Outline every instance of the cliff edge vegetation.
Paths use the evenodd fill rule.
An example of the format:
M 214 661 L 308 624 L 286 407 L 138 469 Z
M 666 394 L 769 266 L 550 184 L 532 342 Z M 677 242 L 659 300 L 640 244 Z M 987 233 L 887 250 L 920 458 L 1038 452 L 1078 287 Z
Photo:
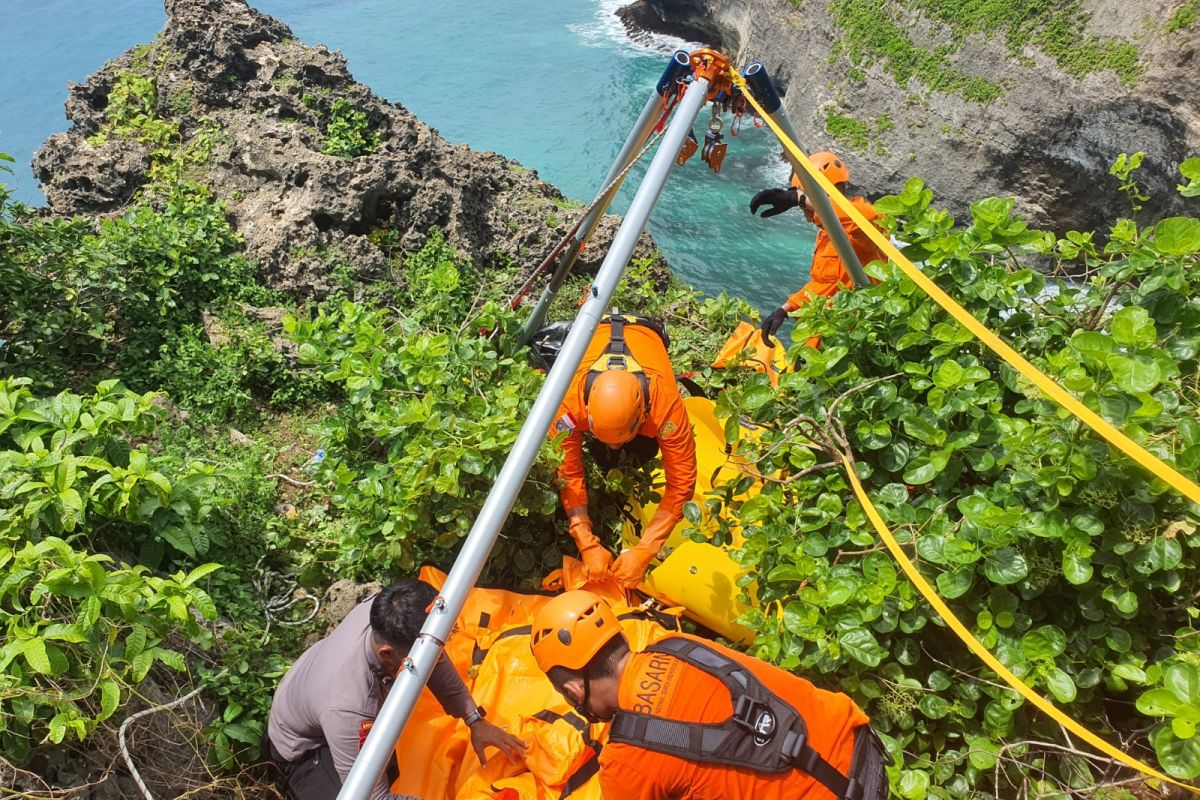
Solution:
M 286 39 L 284 26 L 239 4 L 172 0 L 168 36 L 111 64 L 71 97 L 90 124 L 54 139 L 40 159 L 54 204 L 49 214 L 22 206 L 0 185 L 0 626 L 0 787 L 19 796 L 116 798 L 139 792 L 122 763 L 116 730 L 129 719 L 128 755 L 156 797 L 274 797 L 279 791 L 256 764 L 271 693 L 291 660 L 356 601 L 360 584 L 410 575 L 421 562 L 449 565 L 543 380 L 514 341 L 524 314 L 507 303 L 540 251 L 500 258 L 514 239 L 498 210 L 469 210 L 437 171 L 448 151 L 496 184 L 492 197 L 516 207 L 524 190 L 553 203 L 556 193 L 504 159 L 450 148 L 393 107 L 380 120 L 364 87 L 341 83 L 321 103 L 324 69 L 301 70 L 286 95 L 313 98 L 312 132 L 291 134 L 312 172 L 300 187 L 239 142 L 235 111 L 213 101 L 208 121 L 192 112 L 235 86 L 270 79 L 226 70 L 237 52 L 285 51 L 326 63 L 332 57 Z M 867 267 L 879 283 L 800 310 L 789 355 L 798 363 L 774 388 L 762 374 L 706 366 L 748 307 L 732 297 L 706 298 L 669 277 L 648 254 L 632 263 L 615 302 L 668 322 L 674 363 L 714 397 L 731 439 L 751 420 L 763 433 L 738 445 L 769 483 L 753 500 L 726 483 L 704 502 L 726 518 L 717 541 L 741 529 L 756 655 L 849 693 L 870 713 L 890 753 L 892 793 L 907 800 L 1028 796 L 1130 800 L 1158 791 L 1069 738 L 997 681 L 940 623 L 883 551 L 838 467 L 846 455 L 906 549 L 959 615 L 1008 667 L 1101 735 L 1185 781 L 1200 777 L 1198 510 L 1092 435 L 1010 371 L 889 264 Z M 1192 213 L 1135 221 L 1147 201 L 1137 153 L 1111 164 L 1124 214 L 1110 227 L 1059 234 L 1029 226 L 1010 199 L 978 198 L 958 223 L 917 177 L 876 203 L 885 227 L 946 291 L 1089 406 L 1194 481 L 1200 473 L 1200 221 Z M 542 450 L 488 565 L 487 581 L 527 590 L 571 551 L 554 484 L 555 447 Z M 395 195 L 382 227 L 361 229 L 339 217 L 322 231 L 306 202 L 319 167 L 353 182 L 385 162 L 410 192 Z M 653 495 L 649 473 L 593 471 L 595 529 L 616 546 L 626 497 Z M 284 231 L 348 248 L 336 259 L 321 258 L 263 228 L 277 209 Z M 1186 206 L 1200 196 L 1200 159 L 1184 159 L 1170 189 Z M 565 289 L 553 316 L 569 319 L 586 277 Z M 136 711 L 181 699 L 172 709 L 132 720 Z M 421 207 L 447 214 L 418 230 Z

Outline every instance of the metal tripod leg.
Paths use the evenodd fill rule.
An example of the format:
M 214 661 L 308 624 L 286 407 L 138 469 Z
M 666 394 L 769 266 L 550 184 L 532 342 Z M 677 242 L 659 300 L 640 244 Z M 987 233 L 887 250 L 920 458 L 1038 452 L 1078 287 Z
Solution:
M 550 305 L 568 276 L 584 244 L 595 230 L 621 185 L 610 186 L 646 144 L 662 112 L 662 100 L 675 90 L 676 79 L 690 72 L 690 57 L 687 51 L 679 50 L 674 53 L 655 88 L 601 185 L 603 200 L 595 206 L 584 220 L 567 249 L 560 257 L 559 262 L 524 327 L 520 343 L 525 345 L 543 324 Z
M 581 309 L 515 443 L 477 517 L 414 646 L 407 657 L 338 796 L 339 800 L 366 800 L 386 764 L 422 690 L 473 587 L 552 424 L 576 370 L 623 273 L 648 218 L 663 189 L 682 142 L 707 98 L 709 81 L 698 77 L 691 83 L 676 112 L 676 123 L 670 127 L 650 164 L 591 287 L 590 295 Z
M 785 147 L 785 153 L 801 183 L 805 194 L 812 201 L 814 210 L 856 286 L 863 287 L 868 286 L 870 282 L 846 233 L 841 224 L 825 191 L 814 182 L 795 157 Z M 790 121 L 782 109 L 782 102 L 762 62 L 753 62 L 742 73 L 758 101 L 789 138 L 798 143 L 799 139 Z

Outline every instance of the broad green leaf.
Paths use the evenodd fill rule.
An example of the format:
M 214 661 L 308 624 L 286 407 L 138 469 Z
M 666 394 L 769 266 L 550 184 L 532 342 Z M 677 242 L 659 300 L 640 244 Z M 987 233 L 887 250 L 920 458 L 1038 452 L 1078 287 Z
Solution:
M 1024 579 L 1028 574 L 1028 567 L 1023 555 L 1011 548 L 1006 547 L 996 551 L 984 561 L 984 573 L 989 580 L 996 584 L 1007 585 L 1016 583 Z
M 1051 661 L 1064 652 L 1066 647 L 1066 638 L 1062 630 L 1056 627 L 1047 625 L 1028 632 L 1022 639 L 1022 649 L 1027 658 Z
M 752 386 L 745 394 L 742 399 L 742 407 L 746 410 L 752 412 L 756 411 L 774 399 L 775 393 L 769 386 Z
M 40 638 L 35 637 L 25 640 L 22 646 L 24 657 L 30 667 L 38 673 L 47 675 L 53 672 L 51 662 L 46 650 L 45 642 Z
M 133 659 L 145 651 L 147 640 L 147 630 L 142 624 L 138 623 L 133 625 L 129 632 L 125 638 L 125 657 L 128 661 Z
M 261 730 L 255 730 L 247 725 L 238 723 L 232 723 L 224 726 L 222 729 L 225 734 L 231 738 L 248 745 L 256 745 L 262 740 L 262 735 Z
M 1136 706 L 1139 712 L 1145 715 L 1155 717 L 1172 716 L 1180 710 L 1183 704 L 1171 690 L 1163 688 L 1156 688 L 1148 691 L 1139 696 L 1136 702 Z
M 888 653 L 879 644 L 869 630 L 861 628 L 855 628 L 841 634 L 838 640 L 846 651 L 859 662 L 871 667 L 877 667 Z
M 1200 672 L 1195 665 L 1185 662 L 1176 661 L 1165 668 L 1163 679 L 1163 685 L 1172 692 L 1181 702 L 1200 707 Z
M 102 721 L 112 716 L 119 704 L 120 700 L 120 687 L 115 681 L 107 679 L 101 681 L 99 686 L 101 693 L 101 711 L 97 718 L 98 721 Z
M 191 570 L 182 582 L 182 586 L 189 587 L 208 575 L 222 568 L 222 565 L 215 563 L 206 563 Z
M 924 459 L 920 459 L 909 466 L 904 472 L 903 477 L 906 483 L 916 485 L 927 483 L 932 480 L 937 476 L 938 472 L 937 468 L 928 460 Z
M 952 709 L 952 704 L 939 695 L 935 694 L 925 694 L 919 703 L 919 708 L 924 715 L 932 719 L 940 719 L 949 714 Z
M 1150 392 L 1159 384 L 1162 379 L 1161 370 L 1156 362 L 1140 356 L 1126 356 L 1118 354 L 1110 354 L 1107 359 L 1107 364 L 1112 372 L 1115 383 L 1123 391 L 1131 393 Z
M 1090 560 L 1069 551 L 1063 553 L 1062 568 L 1064 577 L 1072 584 L 1079 585 L 1086 583 L 1092 578 L 1093 568 Z
M 925 800 L 929 792 L 930 782 L 929 775 L 925 772 L 917 770 L 903 770 L 896 789 L 900 796 L 906 800 Z
M 1113 317 L 1110 328 L 1113 339 L 1119 344 L 1127 347 L 1138 348 L 1150 346 L 1158 339 L 1154 323 L 1145 309 L 1135 306 L 1121 309 Z
M 1138 600 L 1137 595 L 1130 591 L 1126 591 L 1117 596 L 1115 603 L 1118 610 L 1126 614 L 1133 614 L 1138 609 Z
M 1111 673 L 1127 681 L 1137 683 L 1145 683 L 1147 679 L 1146 673 L 1140 668 L 1133 664 L 1126 663 L 1122 663 L 1115 666 Z
M 1191 780 L 1200 775 L 1200 737 L 1181 739 L 1175 736 L 1170 725 L 1163 725 L 1155 728 L 1149 736 L 1160 764 L 1167 773 L 1180 780 Z
M 996 764 L 999 751 L 999 745 L 983 737 L 968 734 L 964 736 L 968 745 L 968 760 L 976 769 L 985 770 L 992 769 Z
M 974 580 L 974 571 L 968 568 L 939 573 L 936 579 L 937 588 L 941 596 L 946 599 L 955 599 L 962 596 L 972 587 Z
M 1084 357 L 1100 363 L 1106 362 L 1107 356 L 1117 351 L 1117 344 L 1112 337 L 1099 332 L 1087 331 L 1081 331 L 1074 334 L 1071 339 L 1071 345 Z
M 1173 217 L 1162 220 L 1154 227 L 1154 242 L 1158 250 L 1168 255 L 1185 256 L 1200 251 L 1200 220 L 1186 217 Z
M 940 364 L 933 374 L 933 378 L 935 385 L 947 389 L 957 387 L 962 380 L 964 375 L 963 367 L 955 361 L 947 359 Z
M 1071 703 L 1076 699 L 1077 691 L 1075 684 L 1070 676 L 1060 668 L 1054 667 L 1049 670 L 1046 675 L 1046 684 L 1051 694 L 1061 703 Z
M 192 542 L 186 531 L 174 526 L 167 526 L 159 531 L 159 537 L 164 541 L 176 549 L 185 554 L 194 558 L 196 557 L 196 552 Z

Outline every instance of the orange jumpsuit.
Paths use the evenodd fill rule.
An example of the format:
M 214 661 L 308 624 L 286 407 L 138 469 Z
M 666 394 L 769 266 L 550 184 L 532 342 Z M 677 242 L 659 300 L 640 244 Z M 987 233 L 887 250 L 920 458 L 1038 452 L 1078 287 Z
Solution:
M 656 332 L 647 327 L 625 324 L 624 337 L 630 352 L 646 374 L 650 389 L 650 410 L 637 435 L 657 438 L 662 456 L 666 484 L 660 505 L 642 537 L 641 542 L 659 547 L 682 517 L 684 504 L 693 497 L 697 473 L 694 439 L 689 419 L 676 383 L 675 375 L 664 345 Z M 558 473 L 561 501 L 569 518 L 586 514 L 588 502 L 583 461 L 583 436 L 589 429 L 584 397 L 585 382 L 589 371 L 608 345 L 611 325 L 602 322 L 588 347 L 558 412 L 559 416 L 550 434 L 566 430 L 568 435 L 562 444 L 564 459 Z
M 705 764 L 627 744 L 610 742 L 601 749 L 599 778 L 603 796 L 630 800 L 836 800 L 833 793 L 811 776 L 799 770 L 773 774 L 715 764 Z M 733 712 L 728 690 L 718 679 L 671 656 L 658 653 L 633 653 L 620 679 L 618 700 L 620 708 L 687 722 L 720 723 Z M 802 714 L 807 724 L 810 745 L 835 768 L 847 775 L 853 752 L 855 731 L 870 721 L 847 695 L 819 689 L 803 678 L 749 656 L 701 639 L 696 639 L 750 668 L 765 685 Z
M 784 306 L 790 313 L 813 297 L 831 297 L 844 287 L 853 287 L 853 281 L 841 260 L 828 234 L 820 224 L 819 220 L 805 207 L 805 213 L 808 220 L 819 226 L 810 271 L 810 280 L 804 287 L 790 296 Z M 873 260 L 886 260 L 885 256 L 861 229 L 839 208 L 835 207 L 838 218 L 849 238 L 853 248 L 864 266 Z M 879 216 L 870 203 L 860 196 L 850 199 L 855 208 L 869 221 L 873 222 Z

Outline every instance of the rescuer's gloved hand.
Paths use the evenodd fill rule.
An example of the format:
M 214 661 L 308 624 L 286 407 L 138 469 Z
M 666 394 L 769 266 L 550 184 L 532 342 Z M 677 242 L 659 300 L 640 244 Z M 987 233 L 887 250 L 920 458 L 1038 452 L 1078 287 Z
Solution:
M 608 550 L 593 533 L 590 518 L 584 514 L 572 517 L 570 525 L 570 534 L 577 544 L 589 583 L 603 580 L 610 576 L 610 569 L 613 559 L 612 555 Z
M 756 214 L 759 208 L 765 204 L 771 207 L 761 214 L 761 218 L 769 218 L 796 207 L 800 204 L 800 195 L 798 190 L 792 187 L 786 188 L 775 188 L 762 190 L 753 196 L 749 207 L 752 214 Z
M 612 565 L 612 574 L 623 589 L 634 589 L 641 583 L 649 564 L 657 554 L 657 549 L 640 543 L 621 554 Z
M 784 322 L 788 317 L 789 313 L 786 307 L 781 306 L 764 319 L 760 328 L 761 330 L 762 341 L 769 347 L 775 347 L 775 342 L 771 339 L 782 326 Z
M 613 563 L 613 557 L 610 551 L 597 540 L 596 542 L 580 550 L 580 554 L 589 583 L 602 581 L 611 576 L 611 567 Z

